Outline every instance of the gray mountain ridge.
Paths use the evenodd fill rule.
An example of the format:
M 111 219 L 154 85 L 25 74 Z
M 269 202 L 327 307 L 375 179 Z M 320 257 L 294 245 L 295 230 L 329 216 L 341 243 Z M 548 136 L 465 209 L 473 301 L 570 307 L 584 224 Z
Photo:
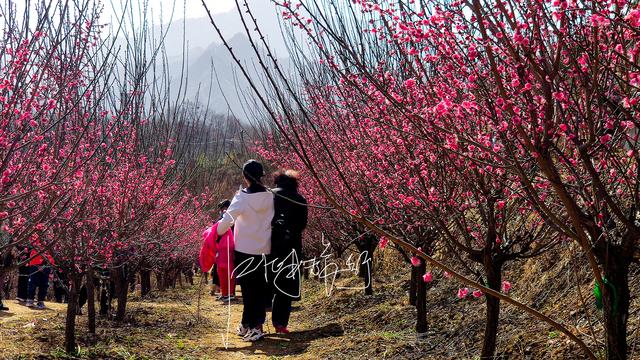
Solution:
M 204 106 L 208 104 L 209 110 L 215 113 L 232 113 L 242 120 L 246 115 L 247 107 L 252 107 L 252 90 L 237 65 L 224 45 L 215 43 L 200 51 L 196 50 L 197 56 L 191 54 L 187 55 L 189 60 L 185 67 L 182 90 L 186 100 Z M 264 75 L 259 67 L 256 55 L 250 45 L 247 36 L 239 33 L 227 40 L 236 55 L 259 88 Z M 168 65 L 172 81 L 171 92 L 175 97 L 180 87 L 180 82 L 182 70 L 182 58 Z M 278 60 L 278 64 L 288 73 L 289 62 L 287 58 Z M 257 48 L 260 53 L 265 53 L 264 48 Z
M 163 25 L 167 32 L 164 42 L 165 51 L 169 60 L 169 71 L 171 78 L 171 92 L 176 96 L 179 88 L 184 58 L 185 66 L 184 72 L 185 76 L 182 86 L 186 100 L 203 105 L 209 104 L 209 110 L 218 113 L 233 113 L 241 119 L 248 116 L 245 112 L 251 105 L 248 96 L 251 92 L 249 85 L 232 59 L 203 9 L 203 18 L 175 20 L 168 29 Z M 229 12 L 213 15 L 214 19 L 236 55 L 243 63 L 252 78 L 259 82 L 263 76 L 258 67 L 257 59 L 246 35 L 237 10 L 233 9 Z M 287 53 L 280 30 L 279 17 L 273 4 L 268 0 L 249 0 L 251 10 L 256 17 L 261 31 L 267 39 L 270 49 L 278 58 L 278 63 L 288 71 L 288 59 L 280 56 Z M 264 47 L 258 44 L 258 52 L 265 53 Z M 155 32 L 159 34 L 161 27 L 156 25 Z M 254 41 L 258 40 L 257 33 L 253 32 Z M 249 18 L 245 16 L 245 21 L 250 22 Z M 253 30 L 252 23 L 247 25 Z

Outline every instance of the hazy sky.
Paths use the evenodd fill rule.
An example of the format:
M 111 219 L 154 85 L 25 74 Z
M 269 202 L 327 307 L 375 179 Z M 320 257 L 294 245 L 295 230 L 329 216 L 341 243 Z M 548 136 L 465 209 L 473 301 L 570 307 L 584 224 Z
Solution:
M 160 18 L 162 12 L 162 22 L 167 23 L 170 19 L 172 9 L 174 13 L 173 16 L 173 21 L 184 18 L 194 18 L 205 17 L 206 13 L 202 4 L 201 0 L 146 0 L 150 11 L 156 20 Z M 204 0 L 212 14 L 228 12 L 235 6 L 234 0 Z M 104 16 L 108 18 L 116 14 L 120 14 L 125 0 L 103 0 L 103 4 L 105 8 Z M 133 6 L 136 11 L 138 6 L 142 6 L 145 0 L 129 0 L 129 6 Z

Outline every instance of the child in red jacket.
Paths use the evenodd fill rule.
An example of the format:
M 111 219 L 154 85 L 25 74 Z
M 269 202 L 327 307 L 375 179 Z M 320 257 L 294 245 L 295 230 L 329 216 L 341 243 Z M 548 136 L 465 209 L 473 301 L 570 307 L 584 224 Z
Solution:
M 234 250 L 234 238 L 233 233 L 230 228 L 226 233 L 221 236 L 218 236 L 216 247 L 216 265 L 221 291 L 221 301 L 235 300 L 235 280 L 233 276 L 234 264 L 233 258 Z M 217 231 L 217 227 L 215 224 L 213 231 Z

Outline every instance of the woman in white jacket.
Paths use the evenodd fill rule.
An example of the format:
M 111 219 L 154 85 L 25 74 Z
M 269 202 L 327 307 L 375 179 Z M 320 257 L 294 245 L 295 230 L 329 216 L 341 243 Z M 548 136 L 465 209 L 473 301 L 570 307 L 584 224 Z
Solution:
M 255 160 L 248 160 L 243 166 L 243 174 L 246 187 L 236 194 L 223 217 L 219 222 L 217 230 L 218 235 L 222 235 L 234 224 L 234 231 L 235 245 L 234 260 L 235 266 L 234 273 L 240 285 L 243 301 L 243 310 L 242 321 L 238 328 L 238 335 L 242 336 L 244 341 L 256 341 L 262 339 L 264 335 L 262 328 L 266 318 L 265 303 L 268 292 L 266 274 L 266 255 L 270 255 L 271 247 L 271 222 L 274 215 L 274 200 L 272 195 L 261 182 L 264 172 L 263 166 Z

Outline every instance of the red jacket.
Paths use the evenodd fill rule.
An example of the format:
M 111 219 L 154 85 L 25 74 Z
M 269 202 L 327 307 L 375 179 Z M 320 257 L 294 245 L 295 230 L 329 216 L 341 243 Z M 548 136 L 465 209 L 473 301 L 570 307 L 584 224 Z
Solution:
M 218 223 L 215 223 L 213 226 L 205 230 L 203 234 L 203 244 L 199 256 L 199 263 L 202 271 L 209 272 L 215 263 L 222 268 L 228 268 L 232 271 L 234 267 L 233 263 L 234 241 L 233 232 L 229 229 L 222 235 L 220 241 L 217 241 L 218 237 L 217 232 Z
M 43 265 L 44 261 L 43 256 L 38 254 L 38 251 L 34 250 L 31 250 L 30 256 L 31 260 L 29 263 L 30 266 L 38 266 Z M 48 263 L 44 265 L 54 265 L 54 261 L 52 257 L 47 253 L 44 254 L 48 261 Z

